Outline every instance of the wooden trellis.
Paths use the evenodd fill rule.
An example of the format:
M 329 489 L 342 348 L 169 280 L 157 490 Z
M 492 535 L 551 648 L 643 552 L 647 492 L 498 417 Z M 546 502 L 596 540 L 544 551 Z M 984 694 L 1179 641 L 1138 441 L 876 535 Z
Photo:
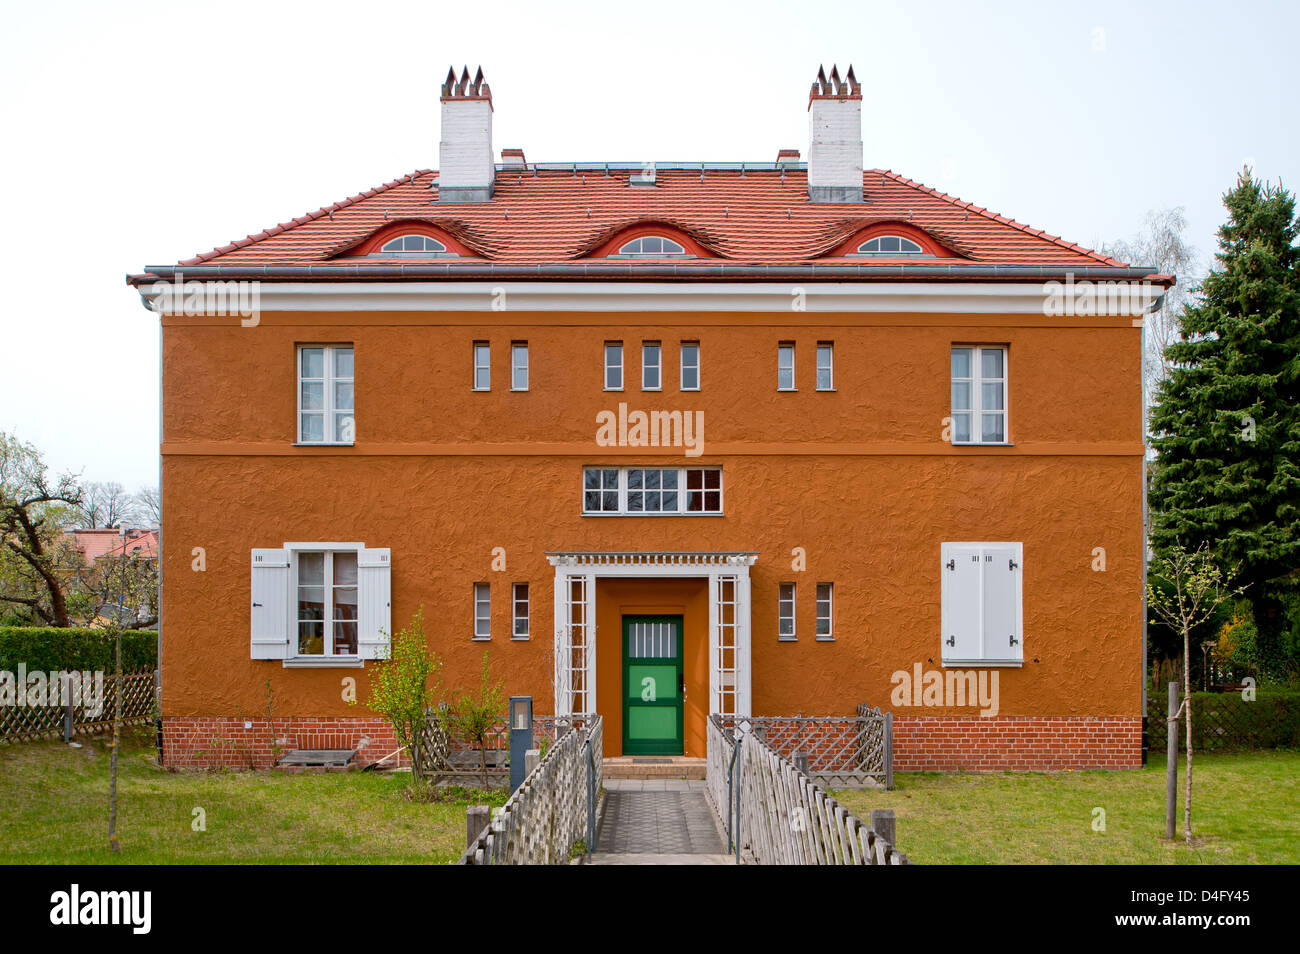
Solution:
M 0 705 L 0 741 L 24 741 L 62 734 L 65 729 L 66 707 L 60 704 L 37 706 Z M 122 675 L 122 721 L 125 726 L 149 723 L 155 718 L 155 674 L 152 670 Z M 75 693 L 72 702 L 72 734 L 91 734 L 111 729 L 114 716 L 116 681 L 112 674 L 104 674 L 103 679 L 103 700 L 98 712 L 91 711 L 85 692 Z M 61 689 L 57 686 L 47 688 L 48 695 L 57 695 Z

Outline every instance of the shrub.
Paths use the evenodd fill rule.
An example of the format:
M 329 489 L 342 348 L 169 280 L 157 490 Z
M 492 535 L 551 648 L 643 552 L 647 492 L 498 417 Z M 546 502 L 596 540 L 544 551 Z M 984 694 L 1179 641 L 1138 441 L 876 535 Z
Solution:
M 85 670 L 110 672 L 114 670 L 114 639 L 112 633 L 104 629 L 41 627 L 0 627 L 0 671 L 16 672 L 20 662 L 29 671 Z M 153 631 L 125 631 L 122 637 L 122 672 L 154 671 L 157 667 L 157 633 Z

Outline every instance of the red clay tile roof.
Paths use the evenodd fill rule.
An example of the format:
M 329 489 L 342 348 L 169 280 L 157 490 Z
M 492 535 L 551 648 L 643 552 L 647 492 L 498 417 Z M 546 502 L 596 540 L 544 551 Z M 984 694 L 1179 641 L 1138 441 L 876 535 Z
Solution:
M 420 171 L 178 264 L 183 265 L 309 265 L 335 261 L 377 230 L 400 219 L 419 220 L 444 229 L 483 256 L 478 261 L 527 265 L 575 262 L 621 230 L 653 220 L 683 230 L 727 262 L 758 265 L 798 265 L 816 261 L 864 227 L 883 221 L 899 221 L 925 231 L 961 258 L 940 260 L 946 265 L 1117 266 L 1123 263 L 885 170 L 865 171 L 863 204 L 814 204 L 808 198 L 805 168 L 761 169 L 658 169 L 655 186 L 630 186 L 628 169 L 497 169 L 493 200 L 483 203 L 440 203 L 437 198 L 435 171 Z

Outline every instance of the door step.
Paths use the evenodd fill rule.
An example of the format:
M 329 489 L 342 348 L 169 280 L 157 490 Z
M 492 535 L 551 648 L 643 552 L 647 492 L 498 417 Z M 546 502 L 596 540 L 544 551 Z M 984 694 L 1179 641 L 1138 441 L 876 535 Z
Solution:
M 641 757 L 624 756 L 603 759 L 603 769 L 605 778 L 629 779 L 704 779 L 706 775 L 706 762 L 705 758 L 673 757 Z

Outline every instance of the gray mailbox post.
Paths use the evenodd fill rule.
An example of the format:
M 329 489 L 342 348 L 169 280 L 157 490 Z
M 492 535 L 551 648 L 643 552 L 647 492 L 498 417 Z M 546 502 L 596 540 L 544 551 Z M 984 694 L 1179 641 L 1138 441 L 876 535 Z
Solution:
M 526 754 L 533 746 L 533 712 L 532 697 L 511 697 L 509 703 L 510 731 L 510 779 L 511 793 L 518 789 L 526 776 Z

